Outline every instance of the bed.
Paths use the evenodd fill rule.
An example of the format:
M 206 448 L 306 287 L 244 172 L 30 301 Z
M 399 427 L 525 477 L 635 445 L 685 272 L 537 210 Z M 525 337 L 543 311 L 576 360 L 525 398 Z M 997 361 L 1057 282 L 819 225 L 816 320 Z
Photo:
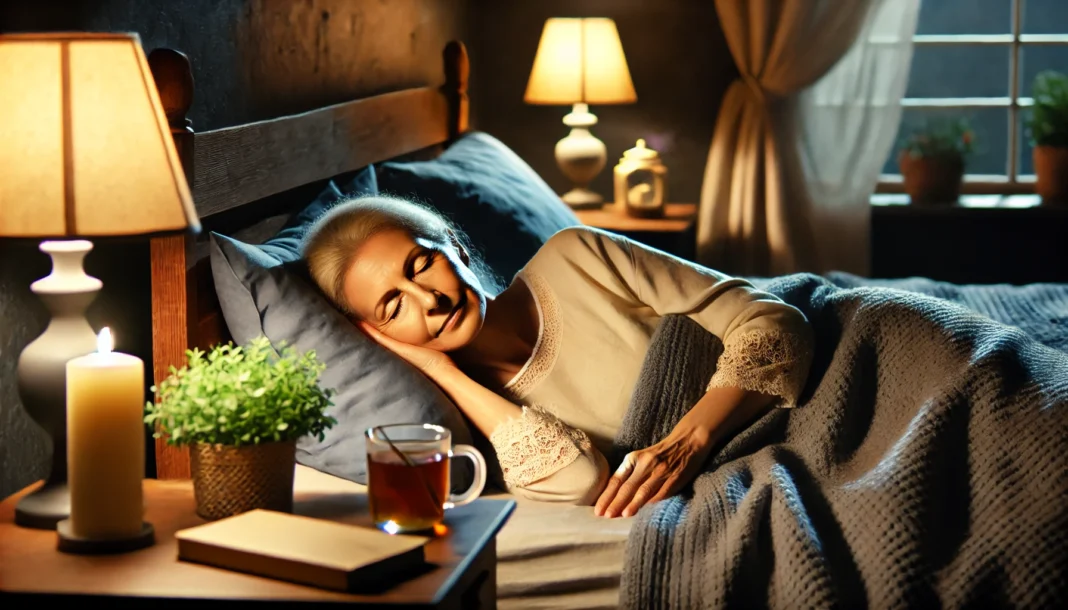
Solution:
M 194 96 L 188 58 L 175 50 L 157 49 L 148 58 L 205 231 L 199 236 L 155 237 L 151 243 L 153 349 L 153 376 L 158 383 L 171 369 L 184 363 L 186 348 L 204 348 L 236 337 L 236 319 L 225 315 L 213 273 L 214 231 L 253 243 L 276 233 L 311 197 L 304 187 L 398 158 L 416 163 L 443 157 L 468 141 L 468 58 L 462 43 L 452 42 L 444 49 L 444 85 L 408 89 L 356 100 L 292 116 L 200 133 L 195 132 L 186 117 Z M 503 608 L 610 608 L 619 605 L 621 578 L 634 519 L 595 519 L 590 508 L 540 503 L 518 499 L 518 508 L 498 538 L 498 601 Z M 1068 286 L 1015 287 L 958 287 L 922 280 L 884 282 L 880 285 L 933 295 L 956 302 L 1024 330 L 1050 347 L 1068 350 Z M 351 477 L 329 475 L 334 464 L 307 460 L 297 467 L 297 493 L 327 490 L 362 491 L 362 486 Z M 189 453 L 158 441 L 155 448 L 156 475 L 162 479 L 189 478 Z M 876 285 L 881 283 L 839 274 L 829 277 L 838 286 Z M 492 489 L 486 495 L 504 495 Z
M 307 202 L 307 194 L 291 195 L 303 186 L 394 158 L 429 159 L 468 130 L 467 57 L 463 44 L 453 41 L 443 51 L 443 86 L 414 88 L 361 99 L 289 117 L 197 133 L 186 117 L 194 96 L 189 59 L 172 49 L 156 49 L 148 57 L 204 229 L 199 236 L 185 235 L 153 238 L 150 249 L 152 278 L 153 376 L 157 382 L 167 375 L 171 366 L 182 366 L 187 348 L 205 348 L 231 339 L 212 276 L 209 232 L 216 231 L 253 241 L 277 230 L 284 216 Z M 498 589 L 501 608 L 608 608 L 617 606 L 618 588 L 629 521 L 595 519 L 590 508 L 522 501 L 498 539 Z M 331 490 L 363 492 L 363 485 L 298 464 L 296 481 L 297 493 Z M 160 479 L 184 479 L 190 476 L 188 451 L 156 441 L 155 451 L 156 474 Z M 499 497 L 504 492 L 488 490 L 485 494 Z

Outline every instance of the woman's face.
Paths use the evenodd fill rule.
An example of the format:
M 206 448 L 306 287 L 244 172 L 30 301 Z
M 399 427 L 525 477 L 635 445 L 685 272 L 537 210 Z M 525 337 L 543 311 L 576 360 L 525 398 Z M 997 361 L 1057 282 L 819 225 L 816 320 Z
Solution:
M 356 316 L 392 338 L 411 345 L 426 347 L 443 352 L 454 351 L 471 343 L 482 327 L 487 300 L 476 277 L 468 267 L 466 253 L 455 244 L 440 244 L 428 239 L 413 236 L 403 229 L 391 229 L 374 234 L 357 251 L 344 279 L 344 296 Z

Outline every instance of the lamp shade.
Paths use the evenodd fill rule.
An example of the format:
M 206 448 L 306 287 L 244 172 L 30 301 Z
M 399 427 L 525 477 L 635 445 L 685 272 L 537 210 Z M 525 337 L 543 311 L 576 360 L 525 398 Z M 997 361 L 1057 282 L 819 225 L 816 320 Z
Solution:
M 637 98 L 616 26 L 613 20 L 606 18 L 551 18 L 545 24 L 524 98 L 528 104 L 565 105 L 578 103 L 599 104 L 622 104 L 635 102 Z
M 0 35 L 0 237 L 55 238 L 129 236 L 199 230 L 199 223 L 163 110 L 137 34 L 48 33 L 42 34 Z

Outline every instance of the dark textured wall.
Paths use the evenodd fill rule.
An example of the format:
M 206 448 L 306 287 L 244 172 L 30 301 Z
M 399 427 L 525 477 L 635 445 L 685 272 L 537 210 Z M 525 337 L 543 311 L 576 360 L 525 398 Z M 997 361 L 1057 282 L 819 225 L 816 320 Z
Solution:
M 498 0 L 479 0 L 472 14 L 472 27 L 477 33 L 472 50 L 472 102 L 478 127 L 497 136 L 526 160 L 559 193 L 570 188 L 557 166 L 553 151 L 556 141 L 568 134 L 561 121 L 569 107 L 524 105 L 523 97 L 544 22 L 549 17 L 611 17 L 616 22 L 638 98 L 634 105 L 590 107 L 600 120 L 592 130 L 608 147 L 608 165 L 592 186 L 607 198 L 611 198 L 611 170 L 625 150 L 641 137 L 659 149 L 669 170 L 669 199 L 681 202 L 697 202 L 705 164 L 722 94 L 737 74 L 721 31 L 713 2 L 700 0 L 544 0 L 540 2 L 505 2 Z
M 191 114 L 195 129 L 204 130 L 300 111 L 382 91 L 441 82 L 440 52 L 448 39 L 467 39 L 467 0 L 174 0 L 149 2 L 144 0 L 50 1 L 0 2 L 0 32 L 60 30 L 137 31 L 146 50 L 165 45 L 185 51 L 192 59 L 197 96 Z M 45 475 L 46 435 L 25 415 L 18 398 L 15 373 L 18 354 L 47 324 L 48 315 L 29 290 L 29 283 L 49 272 L 49 260 L 31 244 L 0 243 L 0 498 Z M 144 357 L 150 371 L 151 342 L 148 257 L 145 243 L 99 244 L 87 260 L 87 270 L 104 281 L 104 291 L 88 314 L 95 329 L 108 324 L 115 331 L 118 349 Z

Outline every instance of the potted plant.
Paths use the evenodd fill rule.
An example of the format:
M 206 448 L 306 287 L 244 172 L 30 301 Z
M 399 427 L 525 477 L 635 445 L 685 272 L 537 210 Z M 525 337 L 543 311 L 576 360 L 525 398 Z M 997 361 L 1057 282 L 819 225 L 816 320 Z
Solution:
M 188 363 L 179 370 L 172 367 L 170 376 L 152 389 L 158 400 L 147 404 L 145 422 L 156 427 L 155 436 L 173 445 L 190 447 L 191 471 L 198 515 L 208 520 L 217 519 L 258 508 L 289 512 L 292 508 L 296 440 L 305 435 L 322 437 L 337 421 L 326 413 L 334 390 L 320 388 L 319 377 L 326 366 L 318 361 L 313 350 L 302 354 L 283 345 L 277 353 L 266 338 L 260 337 L 243 347 L 229 344 L 215 346 L 208 354 L 198 349 L 187 351 Z
M 1068 76 L 1054 71 L 1045 71 L 1037 74 L 1033 88 L 1034 103 L 1029 115 L 1028 128 L 1033 146 L 1033 162 L 1037 180 L 1036 191 L 1045 203 L 1068 203 Z
M 966 159 L 973 149 L 974 134 L 965 118 L 948 122 L 932 123 L 910 134 L 903 143 L 898 160 L 900 169 L 904 179 L 904 187 L 914 204 L 954 204 L 959 197 Z

